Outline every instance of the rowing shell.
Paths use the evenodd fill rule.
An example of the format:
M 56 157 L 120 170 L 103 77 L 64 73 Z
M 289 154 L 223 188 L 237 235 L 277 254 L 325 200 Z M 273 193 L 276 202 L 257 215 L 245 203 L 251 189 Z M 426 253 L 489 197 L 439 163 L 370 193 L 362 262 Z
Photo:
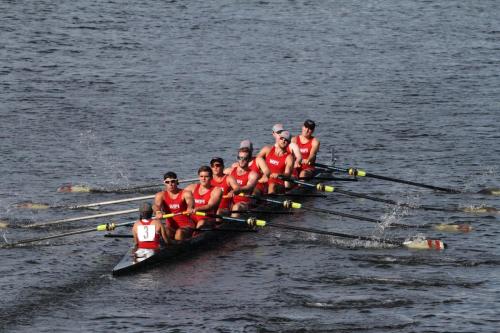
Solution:
M 116 276 L 132 273 L 146 268 L 154 266 L 160 263 L 170 261 L 182 256 L 188 255 L 214 244 L 220 244 L 230 238 L 234 237 L 238 234 L 236 230 L 246 231 L 251 230 L 248 226 L 240 223 L 230 222 L 223 222 L 217 226 L 217 230 L 199 232 L 198 234 L 184 241 L 175 241 L 171 244 L 165 245 L 156 251 L 150 251 L 141 257 L 137 257 L 134 253 L 134 248 L 132 248 L 125 254 L 117 265 L 113 269 L 112 274 Z M 299 196 L 312 191 L 312 189 L 307 187 L 300 187 L 291 190 L 287 193 Z M 264 211 L 269 206 L 261 203 L 258 203 Z M 320 174 L 319 170 L 315 176 Z

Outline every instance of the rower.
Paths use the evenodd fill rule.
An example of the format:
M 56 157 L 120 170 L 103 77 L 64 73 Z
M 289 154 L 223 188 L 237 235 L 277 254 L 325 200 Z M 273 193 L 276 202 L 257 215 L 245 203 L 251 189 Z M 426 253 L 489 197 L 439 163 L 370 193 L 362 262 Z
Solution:
M 319 150 L 320 144 L 319 140 L 315 137 L 313 135 L 316 125 L 314 121 L 307 119 L 303 124 L 301 134 L 292 138 L 292 143 L 297 144 L 301 153 L 302 161 L 299 167 L 296 167 L 296 172 L 299 177 L 308 179 L 313 176 L 314 168 L 314 163 L 316 159 L 317 153 Z
M 166 243 L 168 243 L 168 238 L 165 230 L 159 219 L 152 219 L 153 209 L 150 203 L 142 203 L 139 208 L 139 220 L 134 223 L 133 228 L 133 234 L 135 246 L 134 254 L 138 257 L 147 257 L 160 249 L 160 238 Z
M 253 193 L 259 179 L 259 174 L 249 166 L 250 161 L 255 161 L 255 159 L 252 160 L 252 155 L 251 150 L 247 147 L 243 147 L 238 150 L 238 159 L 236 167 L 232 169 L 231 176 L 235 179 L 239 186 L 238 192 L 249 195 Z M 251 203 L 251 199 L 247 197 L 239 195 L 233 196 L 233 211 L 238 211 L 249 210 Z M 239 213 L 233 213 L 231 217 L 238 217 Z
M 283 193 L 288 185 L 282 180 L 277 177 L 282 176 L 289 177 L 292 175 L 294 164 L 294 156 L 289 152 L 288 147 L 291 141 L 291 137 L 289 131 L 281 131 L 279 135 L 279 140 L 277 144 L 273 146 L 266 146 L 262 148 L 258 155 L 260 157 L 264 158 L 271 173 L 269 177 L 268 186 L 268 194 L 279 193 Z
M 194 207 L 191 213 L 204 212 L 208 214 L 216 214 L 222 198 L 222 190 L 218 187 L 211 185 L 211 181 L 213 177 L 212 169 L 208 166 L 201 166 L 198 171 L 199 180 L 199 184 L 191 184 L 186 187 L 186 189 L 192 192 L 194 200 Z M 214 224 L 214 219 L 209 217 L 199 216 L 192 214 L 191 217 L 196 223 L 196 229 L 200 228 L 204 226 L 210 226 Z
M 231 208 L 233 204 L 233 199 L 234 193 L 239 190 L 239 186 L 235 179 L 230 175 L 224 174 L 224 163 L 223 159 L 219 157 L 214 157 L 210 162 L 210 166 L 213 173 L 213 177 L 211 181 L 211 185 L 218 187 L 222 190 L 223 197 L 217 210 L 217 215 L 228 215 Z
M 289 153 L 293 153 L 295 159 L 295 163 L 294 168 L 297 168 L 301 166 L 302 158 L 302 156 L 299 148 L 297 144 L 293 142 L 292 141 L 287 149 Z M 275 144 L 276 146 L 279 142 L 280 138 L 279 134 L 284 131 L 285 131 L 283 125 L 279 123 L 273 126 L 272 130 L 272 134 L 275 140 Z
M 153 208 L 156 213 L 156 218 L 160 219 L 166 213 L 180 214 L 165 220 L 167 234 L 170 239 L 181 240 L 191 237 L 195 223 L 188 215 L 179 213 L 190 212 L 194 206 L 194 200 L 192 194 L 189 190 L 183 189 L 178 187 L 178 179 L 176 173 L 170 171 L 164 174 L 164 180 L 165 188 L 163 192 L 158 192 L 155 196 Z
M 253 143 L 247 139 L 240 142 L 239 151 L 248 152 L 251 159 L 247 166 L 252 170 L 257 173 L 258 177 L 258 182 L 254 188 L 253 195 L 261 195 L 267 193 L 267 184 L 270 171 L 265 161 L 262 157 L 253 157 Z M 224 170 L 224 173 L 229 174 L 239 165 L 238 161 L 233 163 L 231 167 Z

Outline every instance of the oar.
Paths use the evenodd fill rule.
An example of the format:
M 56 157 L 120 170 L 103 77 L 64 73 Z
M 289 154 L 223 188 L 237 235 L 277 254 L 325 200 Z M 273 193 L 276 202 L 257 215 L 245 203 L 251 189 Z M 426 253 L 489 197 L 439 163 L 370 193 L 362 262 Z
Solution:
M 131 222 L 115 223 L 111 223 L 101 224 L 96 227 L 84 229 L 77 230 L 65 233 L 54 235 L 33 239 L 22 240 L 14 243 L 10 243 L 2 245 L 0 245 L 0 248 L 4 248 L 13 247 L 18 245 L 36 242 L 50 239 L 59 238 L 72 235 L 87 233 L 97 231 L 112 231 L 119 227 L 128 226 L 132 225 L 137 221 L 129 221 Z M 186 214 L 183 212 L 181 213 L 171 213 L 163 215 L 162 218 L 169 218 L 178 215 Z M 139 211 L 137 209 L 130 211 Z M 123 237 L 127 237 L 124 234 Z
M 378 202 L 381 202 L 393 205 L 415 209 L 419 209 L 431 211 L 458 212 L 477 213 L 493 212 L 497 212 L 497 209 L 493 207 L 468 207 L 460 209 L 461 208 L 446 208 L 434 207 L 422 205 L 414 205 L 403 203 L 399 203 L 392 200 L 375 197 L 368 195 L 360 193 L 339 189 L 333 186 L 330 186 L 319 183 L 315 184 L 302 181 L 294 179 L 290 177 L 279 176 L 279 178 L 300 185 L 317 189 L 318 191 L 327 192 L 334 192 L 342 194 L 349 196 L 362 198 Z
M 126 210 L 118 211 L 113 212 L 97 214 L 93 215 L 78 217 L 63 219 L 45 222 L 39 223 L 29 224 L 22 227 L 26 228 L 32 228 L 45 226 L 70 222 L 85 220 L 111 216 L 122 215 L 138 212 L 138 209 L 130 209 Z
M 7 248 L 14 247 L 19 245 L 37 242 L 52 239 L 64 237 L 73 235 L 93 232 L 98 231 L 109 231 L 113 230 L 118 227 L 126 226 L 131 225 L 135 223 L 135 221 L 130 222 L 126 222 L 117 224 L 113 223 L 109 224 L 102 224 L 92 228 L 82 229 L 64 233 L 38 238 L 32 239 L 28 239 L 6 244 L 0 245 L 0 248 Z
M 291 230 L 324 235 L 367 241 L 376 242 L 384 244 L 388 244 L 400 247 L 405 247 L 411 249 L 429 249 L 442 250 L 447 247 L 445 243 L 440 240 L 430 240 L 432 239 L 424 240 L 386 240 L 363 236 L 354 235 L 336 232 L 320 230 L 311 228 L 307 228 L 295 226 L 276 223 L 272 223 L 268 222 L 266 226 L 287 230 Z
M 296 209 L 301 208 L 304 210 L 308 211 L 324 213 L 348 218 L 364 221 L 372 223 L 383 224 L 384 221 L 367 217 L 337 211 L 318 208 L 305 207 L 298 203 L 293 203 L 293 205 L 287 200 L 283 201 L 275 200 L 271 200 L 264 197 L 250 196 L 258 200 L 264 201 L 277 204 L 282 206 L 286 208 L 294 208 Z M 391 223 L 391 227 L 412 228 L 429 228 L 437 231 L 446 232 L 468 232 L 472 230 L 471 226 L 467 224 L 433 224 L 415 225 L 411 225 L 396 223 Z
M 93 188 L 86 185 L 77 185 L 67 184 L 60 187 L 56 190 L 59 192 L 70 193 L 68 192 L 77 193 L 117 193 L 130 192 L 138 190 L 147 189 L 162 186 L 162 184 L 156 183 L 154 184 L 149 184 L 141 185 L 133 187 L 128 187 L 112 189 L 98 188 Z M 198 180 L 198 178 L 179 180 L 179 183 L 193 182 Z
M 360 169 L 352 168 L 342 168 L 328 165 L 320 163 L 315 163 L 315 166 L 318 168 L 331 171 L 344 172 L 352 176 L 367 177 L 375 178 L 383 180 L 391 181 L 424 188 L 451 193 L 464 193 L 464 192 L 456 189 L 446 188 L 415 182 L 399 179 L 392 177 L 383 176 L 370 173 Z
M 147 196 L 143 196 L 130 198 L 99 202 L 86 204 L 76 205 L 61 205 L 51 206 L 47 204 L 35 203 L 31 203 L 27 202 L 25 203 L 19 204 L 16 206 L 20 208 L 37 209 L 46 209 L 50 208 L 57 209 L 79 209 L 96 207 L 114 204 L 144 200 L 151 199 L 155 197 L 155 195 L 149 195 Z

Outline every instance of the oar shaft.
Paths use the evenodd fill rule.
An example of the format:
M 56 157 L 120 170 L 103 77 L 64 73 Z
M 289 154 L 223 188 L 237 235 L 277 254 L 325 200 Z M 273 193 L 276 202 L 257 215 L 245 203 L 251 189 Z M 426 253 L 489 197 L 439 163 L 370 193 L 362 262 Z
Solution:
M 321 169 L 347 173 L 353 176 L 362 176 L 374 178 L 384 180 L 401 183 L 409 185 L 441 191 L 449 193 L 464 193 L 459 190 L 430 185 L 422 183 L 404 180 L 396 178 L 379 175 L 367 172 L 353 168 L 341 168 L 327 165 L 319 163 L 315 163 L 315 166 Z
M 100 206 L 115 204 L 120 203 L 130 202 L 144 200 L 151 199 L 155 197 L 155 195 L 147 195 L 149 196 L 145 196 L 130 198 L 120 199 L 116 200 L 106 201 L 94 203 L 80 205 L 66 206 L 67 208 L 72 209 L 86 208 Z
M 112 216 L 129 214 L 131 213 L 138 212 L 138 209 L 128 209 L 130 210 L 125 210 L 113 212 L 97 214 L 88 216 L 78 217 L 71 218 L 58 220 L 45 222 L 41 223 L 37 223 L 31 224 L 24 226 L 24 228 L 31 228 L 44 226 L 65 223 L 98 218 Z
M 333 236 L 344 238 L 355 239 L 369 241 L 373 241 L 382 242 L 394 245 L 401 246 L 403 245 L 403 242 L 398 240 L 380 240 L 369 237 L 342 233 L 311 228 L 307 228 L 290 225 L 281 224 L 277 223 L 269 223 L 269 222 L 265 225 L 272 227 L 283 229 L 299 231 L 303 232 Z

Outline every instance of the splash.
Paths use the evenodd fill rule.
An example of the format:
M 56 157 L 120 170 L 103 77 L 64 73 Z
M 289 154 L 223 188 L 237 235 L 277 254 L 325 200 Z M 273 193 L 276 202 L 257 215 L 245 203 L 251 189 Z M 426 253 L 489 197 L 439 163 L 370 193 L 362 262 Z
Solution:
M 104 140 L 96 135 L 92 130 L 88 130 L 79 134 L 80 137 L 76 144 L 77 144 L 76 151 L 82 151 L 83 156 L 82 160 L 87 162 L 89 167 L 92 171 L 92 175 L 100 180 L 105 179 L 106 183 L 117 184 L 129 184 L 130 174 L 125 162 L 114 155 L 114 151 L 110 148 L 106 146 Z

